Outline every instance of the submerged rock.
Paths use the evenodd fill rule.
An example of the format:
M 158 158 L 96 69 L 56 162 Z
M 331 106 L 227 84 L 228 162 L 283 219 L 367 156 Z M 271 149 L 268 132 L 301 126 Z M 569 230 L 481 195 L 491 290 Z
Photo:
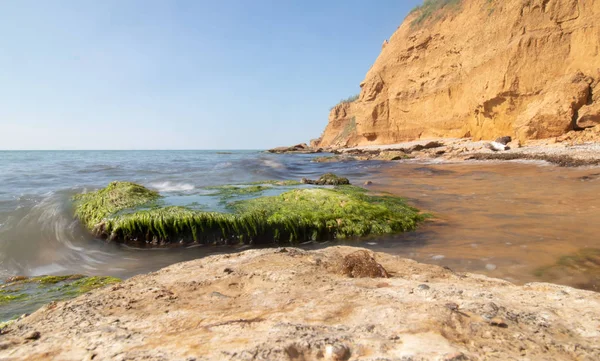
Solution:
M 302 178 L 301 183 L 305 184 L 318 185 L 349 185 L 350 183 L 347 178 L 339 177 L 332 173 L 327 173 L 322 176 L 317 180 L 311 180 L 306 178 Z
M 554 264 L 538 268 L 533 274 L 543 280 L 555 282 L 568 279 L 571 284 L 575 284 L 579 288 L 600 292 L 600 249 L 596 248 L 585 248 L 577 252 L 560 257 Z
M 42 305 L 50 302 L 68 299 L 107 285 L 120 282 L 119 279 L 112 277 L 99 277 L 97 276 L 89 277 L 82 275 L 67 275 L 63 276 L 47 276 L 27 277 L 19 276 L 9 278 L 6 283 L 0 284 L 0 321 L 13 319 L 27 312 L 33 311 Z
M 173 265 L 153 273 L 134 277 L 114 287 L 96 291 L 83 297 L 47 306 L 29 316 L 6 327 L 6 334 L 1 336 L 0 359 L 21 360 L 45 360 L 49 357 L 62 360 L 84 360 L 93 352 L 94 360 L 116 359 L 133 360 L 262 360 L 279 361 L 306 360 L 600 360 L 598 344 L 600 325 L 600 294 L 563 286 L 539 283 L 517 286 L 506 281 L 473 274 L 459 274 L 438 266 L 422 264 L 395 256 L 355 248 L 338 246 L 316 251 L 308 251 L 292 248 L 251 250 L 236 254 L 219 255 Z M 365 252 L 390 273 L 383 286 L 381 278 L 350 278 L 338 272 L 347 256 L 358 252 Z M 34 343 L 25 339 L 37 332 L 42 336 Z M 425 291 L 417 291 L 424 278 L 430 288 Z M 224 268 L 230 268 L 236 272 L 224 273 Z
M 282 242 L 320 241 L 378 234 L 392 234 L 412 230 L 426 218 L 418 210 L 407 205 L 403 199 L 390 195 L 371 195 L 364 189 L 348 185 L 348 179 L 326 173 L 315 184 L 335 185 L 335 188 L 300 188 L 288 190 L 277 196 L 266 196 L 227 202 L 232 195 L 256 195 L 265 190 L 261 186 L 220 188 L 219 192 L 229 212 L 213 212 L 178 206 L 165 206 L 160 203 L 160 195 L 136 184 L 125 182 L 113 182 L 107 188 L 75 197 L 75 215 L 95 236 L 117 242 L 149 244 L 153 246 L 160 245 L 196 243 L 217 244 L 262 243 L 266 244 Z M 293 183 L 288 183 L 287 187 L 293 187 Z M 278 187 L 273 181 L 272 186 Z

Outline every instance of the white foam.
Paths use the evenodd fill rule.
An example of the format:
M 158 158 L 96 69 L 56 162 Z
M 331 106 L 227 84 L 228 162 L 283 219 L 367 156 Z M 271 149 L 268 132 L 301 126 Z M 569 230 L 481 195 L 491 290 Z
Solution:
M 232 167 L 233 163 L 229 162 L 222 162 L 224 163 L 219 163 L 214 166 L 214 169 L 223 169 Z
M 169 192 L 186 191 L 190 191 L 194 189 L 194 185 L 185 183 L 173 183 L 169 181 L 165 181 L 167 182 L 161 182 L 151 183 L 149 186 L 155 189 L 160 192 Z
M 263 159 L 262 162 L 265 166 L 267 166 L 271 168 L 283 168 L 284 166 L 284 165 L 276 161 L 271 160 L 267 159 Z

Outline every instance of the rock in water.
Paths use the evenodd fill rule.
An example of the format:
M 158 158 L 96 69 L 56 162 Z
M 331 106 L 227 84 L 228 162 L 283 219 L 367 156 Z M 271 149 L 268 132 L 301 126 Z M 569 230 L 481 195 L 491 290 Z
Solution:
M 392 195 L 370 195 L 365 189 L 349 185 L 348 179 L 325 173 L 319 180 L 308 184 L 329 185 L 333 187 L 299 187 L 299 183 L 272 182 L 264 181 L 271 187 L 286 187 L 281 194 L 274 196 L 259 196 L 251 199 L 247 196 L 260 194 L 266 187 L 257 185 L 242 187 L 235 186 L 221 187 L 218 194 L 231 212 L 221 212 L 198 210 L 183 206 L 162 206 L 156 202 L 162 196 L 139 185 L 126 182 L 113 182 L 105 189 L 75 196 L 75 215 L 95 236 L 117 242 L 154 246 L 195 243 L 214 244 L 249 243 L 256 244 L 291 243 L 307 241 L 321 241 L 364 236 L 372 234 L 393 234 L 413 229 L 427 217 L 406 204 L 404 200 Z M 241 195 L 247 198 L 234 200 Z
M 510 149 L 507 145 L 493 141 L 495 142 L 491 142 L 487 145 L 488 149 L 490 149 L 493 151 L 504 151 Z
M 512 141 L 512 137 L 508 136 L 505 136 L 498 138 L 494 141 L 501 144 L 506 145 Z
M 311 180 L 306 178 L 302 178 L 301 183 L 305 184 L 320 185 L 349 185 L 350 183 L 347 178 L 339 177 L 332 173 L 327 173 L 323 175 L 317 180 Z

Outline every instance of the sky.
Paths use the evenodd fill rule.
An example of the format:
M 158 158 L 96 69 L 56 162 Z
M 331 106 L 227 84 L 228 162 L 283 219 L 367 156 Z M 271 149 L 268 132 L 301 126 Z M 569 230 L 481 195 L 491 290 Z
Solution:
M 305 142 L 320 135 L 327 124 L 329 109 L 341 99 L 358 93 L 360 83 L 379 54 L 383 41 L 390 37 L 408 13 L 421 0 L 318 0 L 214 0 L 70 0 L 0 0 L 0 89 L 0 149 L 262 149 Z

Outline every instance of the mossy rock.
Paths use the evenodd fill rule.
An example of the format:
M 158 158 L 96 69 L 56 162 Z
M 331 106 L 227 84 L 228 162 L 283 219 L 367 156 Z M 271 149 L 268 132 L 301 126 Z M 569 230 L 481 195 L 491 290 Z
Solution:
M 237 200 L 226 203 L 227 212 L 213 212 L 188 208 L 183 206 L 147 206 L 159 198 L 159 194 L 146 190 L 143 186 L 126 183 L 113 182 L 107 188 L 76 197 L 75 214 L 95 236 L 117 242 L 163 246 L 195 243 L 212 244 L 254 244 L 295 243 L 306 241 L 321 241 L 371 235 L 391 234 L 412 230 L 427 217 L 406 203 L 403 199 L 390 195 L 370 195 L 364 189 L 348 185 L 326 188 L 320 187 L 288 189 L 279 195 Z M 219 192 L 227 198 L 237 195 L 259 194 L 264 190 L 259 184 L 254 186 L 221 188 Z M 325 179 L 339 181 L 348 179 L 327 175 Z M 111 201 L 107 207 L 107 200 L 119 199 L 118 203 Z M 132 193 L 132 200 L 128 200 L 127 191 Z M 293 183 L 285 183 L 289 188 Z
M 99 276 L 88 277 L 81 275 L 67 275 L 62 276 L 14 277 L 7 280 L 7 282 L 0 284 L 0 321 L 5 321 L 10 320 L 23 314 L 31 312 L 43 305 L 54 301 L 65 300 L 104 286 L 120 282 L 120 279 L 112 277 L 97 277 Z
M 347 178 L 340 177 L 332 173 L 327 173 L 323 175 L 317 180 L 311 180 L 306 178 L 302 178 L 302 184 L 321 185 L 331 185 L 335 186 L 342 185 L 349 185 L 350 183 Z
M 127 182 L 112 182 L 107 187 L 96 192 L 76 195 L 74 198 L 78 203 L 75 214 L 88 228 L 100 225 L 101 221 L 110 215 L 114 215 L 117 212 L 125 209 L 132 208 L 155 201 L 160 198 L 159 194 L 135 183 Z

